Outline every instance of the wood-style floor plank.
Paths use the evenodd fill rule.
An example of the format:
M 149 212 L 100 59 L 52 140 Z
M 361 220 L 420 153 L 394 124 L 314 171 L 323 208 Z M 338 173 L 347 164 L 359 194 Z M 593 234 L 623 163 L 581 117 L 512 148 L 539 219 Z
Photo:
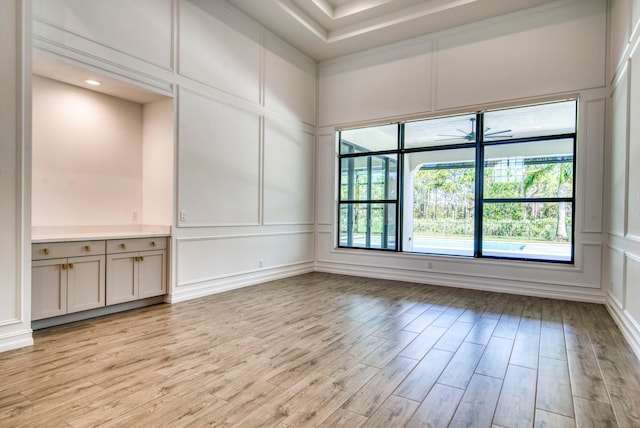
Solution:
M 466 389 L 484 352 L 486 346 L 465 342 L 459 348 L 443 372 L 438 380 L 439 383 L 461 389 Z
M 364 425 L 366 427 L 393 427 L 406 425 L 410 418 L 412 417 L 419 405 L 419 402 L 414 401 L 393 395 L 390 395 L 387 399 L 367 421 Z
M 418 402 L 421 402 L 428 393 L 439 377 L 451 358 L 453 353 L 437 349 L 432 349 L 415 367 L 413 370 L 398 387 L 394 393 L 399 396 L 408 399 Z
M 536 404 L 537 408 L 573 418 L 574 416 L 574 409 L 570 381 L 569 370 L 565 361 L 557 360 L 544 357 L 540 357 L 538 376 Z
M 464 427 L 490 427 L 502 385 L 502 380 L 487 376 L 475 374 L 466 390 L 450 424 L 451 428 Z
M 640 363 L 603 305 L 590 304 L 314 272 L 172 305 L 163 304 L 34 332 L 35 346 L 0 354 L 0 427 L 144 427 L 154 426 L 281 427 L 446 427 L 450 426 L 507 427 L 640 426 Z
M 454 414 L 464 393 L 464 390 L 439 384 L 436 384 L 427 396 L 422 402 L 407 425 L 408 428 L 425 427 L 440 427 L 447 426 Z
M 494 424 L 505 427 L 531 427 L 534 421 L 535 409 L 536 385 L 537 374 L 536 370 L 514 365 L 510 365 L 508 368 L 498 402 L 496 412 L 493 420 Z
M 375 412 L 382 403 L 396 388 L 413 369 L 419 361 L 402 357 L 396 357 L 383 368 L 373 377 L 371 381 L 361 388 L 347 401 L 343 407 L 345 409 L 368 417 Z

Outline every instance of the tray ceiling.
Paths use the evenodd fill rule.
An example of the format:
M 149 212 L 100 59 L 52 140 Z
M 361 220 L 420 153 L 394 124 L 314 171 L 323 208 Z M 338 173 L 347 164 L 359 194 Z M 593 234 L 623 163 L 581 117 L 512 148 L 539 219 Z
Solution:
M 230 3 L 303 52 L 318 61 L 330 59 L 359 51 L 432 33 L 454 27 L 551 2 L 556 0 L 226 0 Z

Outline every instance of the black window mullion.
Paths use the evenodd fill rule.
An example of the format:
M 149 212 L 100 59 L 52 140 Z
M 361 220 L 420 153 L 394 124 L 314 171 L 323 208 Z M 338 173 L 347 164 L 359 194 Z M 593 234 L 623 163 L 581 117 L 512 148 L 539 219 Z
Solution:
M 381 248 L 388 248 L 388 232 L 386 226 L 388 222 L 388 212 L 385 205 L 383 205 L 383 224 L 381 242 Z M 389 180 L 390 176 L 389 171 L 389 167 L 390 163 L 388 158 L 385 158 L 383 162 L 384 168 L 384 199 L 388 199 L 389 191 Z
M 353 158 L 357 157 L 374 156 L 382 156 L 392 154 L 397 154 L 398 150 L 383 150 L 385 151 L 365 152 L 354 152 L 343 154 L 340 155 L 341 158 Z
M 354 199 L 355 189 L 355 158 L 350 158 L 345 160 L 348 162 L 348 183 L 347 198 L 350 200 Z M 353 205 L 349 204 L 347 207 L 347 245 L 352 246 L 353 244 L 354 224 L 355 226 L 354 220 L 355 214 Z
M 367 249 L 371 246 L 371 222 L 372 208 L 372 204 L 368 204 L 366 212 L 366 233 L 365 240 Z M 368 155 L 367 160 L 367 195 L 370 200 L 372 199 L 372 157 Z
M 395 209 L 396 213 L 395 229 L 396 235 L 395 239 L 396 243 L 396 251 L 399 252 L 403 251 L 403 216 L 404 210 L 403 206 L 404 194 L 404 157 L 403 153 L 404 147 L 404 131 L 405 127 L 404 123 L 398 123 L 398 151 L 397 160 L 396 183 L 396 205 Z
M 565 202 L 572 203 L 574 198 L 568 197 L 558 197 L 536 198 L 489 198 L 483 199 L 484 204 L 491 203 L 552 203 Z
M 576 187 L 576 171 L 577 163 L 576 159 L 577 145 L 577 136 L 574 135 L 573 142 L 573 151 L 572 178 L 572 187 L 571 210 L 572 217 L 571 222 L 571 262 L 573 263 L 575 259 L 575 209 Z M 576 107 L 576 124 L 578 119 L 577 116 L 578 110 Z
M 570 139 L 574 139 L 576 134 L 574 133 L 566 133 L 562 134 L 557 134 L 543 135 L 531 137 L 516 138 L 508 139 L 494 140 L 484 141 L 483 144 L 485 146 L 495 145 L 510 144 L 514 144 L 532 142 L 544 141 L 555 140 Z
M 482 113 L 476 113 L 476 139 L 475 143 L 476 153 L 475 197 L 474 224 L 474 257 L 478 258 L 482 256 L 483 203 L 484 173 L 484 149 L 483 144 L 484 124 L 484 117 Z
M 454 144 L 438 146 L 421 147 L 411 148 L 402 148 L 400 153 L 406 154 L 424 152 L 443 151 L 468 148 L 474 148 L 476 143 L 460 143 L 458 144 Z

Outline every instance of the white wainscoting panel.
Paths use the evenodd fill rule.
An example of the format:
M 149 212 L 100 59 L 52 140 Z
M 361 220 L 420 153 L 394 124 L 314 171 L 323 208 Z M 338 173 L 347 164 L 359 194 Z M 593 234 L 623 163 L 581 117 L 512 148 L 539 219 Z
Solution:
M 294 117 L 309 125 L 315 125 L 316 119 L 316 64 L 299 54 L 295 55 L 290 48 L 281 46 L 283 42 L 277 41 L 272 37 L 267 39 L 264 74 L 265 85 L 264 106 L 270 110 L 290 117 Z
M 260 152 L 258 115 L 204 96 L 180 87 L 179 96 L 178 145 L 178 209 L 183 215 L 178 218 L 179 226 L 199 226 L 254 225 L 259 223 Z
M 379 277 L 469 288 L 475 288 L 490 291 L 527 294 L 552 297 L 604 302 L 604 294 L 600 287 L 602 247 L 600 244 L 584 244 L 576 247 L 577 257 L 580 261 L 576 266 L 485 259 L 475 260 L 451 257 L 388 253 L 376 251 L 334 249 L 332 232 L 319 232 L 317 237 L 318 243 L 316 268 L 321 271 Z
M 625 286 L 624 306 L 625 310 L 635 324 L 640 326 L 640 284 L 639 280 L 640 276 L 640 256 L 634 254 L 626 253 L 625 274 Z
M 333 223 L 336 209 L 335 201 L 336 189 L 337 186 L 335 170 L 336 166 L 336 134 L 332 130 L 330 134 L 321 134 L 318 138 L 317 164 L 316 200 L 317 224 L 329 225 Z
M 631 36 L 633 15 L 637 11 L 632 12 L 632 0 L 617 0 L 609 2 L 611 19 L 610 30 L 610 75 L 613 79 L 616 70 L 621 64 Z
M 422 49 L 425 53 L 398 58 L 386 59 L 383 55 L 381 59 L 370 64 L 366 59 L 355 59 L 343 66 L 339 63 L 321 68 L 319 74 L 319 125 L 343 124 L 427 111 L 431 110 L 432 66 L 431 41 L 427 41 Z
M 229 26 L 218 16 L 213 15 L 209 9 L 215 7 L 214 13 L 221 13 L 215 3 L 202 0 L 180 0 L 178 68 L 181 74 L 233 95 L 258 103 L 260 98 L 260 81 L 261 59 L 260 32 L 256 29 L 248 29 L 249 35 L 241 33 L 238 29 Z
M 313 209 L 315 150 L 315 136 L 309 132 L 269 119 L 265 119 L 264 134 L 264 215 L 264 224 L 312 224 L 314 216 Z
M 585 168 L 583 171 L 585 188 L 582 211 L 583 221 L 582 232 L 602 233 L 603 215 L 604 158 L 605 108 L 606 103 L 604 99 L 586 101 L 583 105 L 586 111 L 584 117 L 586 124 L 584 144 L 578 141 L 579 146 L 577 154 L 578 158 L 583 155 Z
M 627 162 L 628 166 L 627 218 L 627 233 L 640 238 L 640 167 L 640 128 L 640 124 L 637 119 L 640 115 L 640 51 L 636 50 L 634 57 L 630 60 L 629 101 L 629 115 L 628 158 Z
M 624 309 L 624 303 L 625 299 L 624 294 L 625 267 L 625 258 L 624 251 L 614 247 L 608 246 L 607 270 L 609 281 L 609 291 L 612 298 L 619 308 Z
M 178 285 L 172 292 L 171 301 L 174 302 L 198 297 L 273 279 L 313 271 L 313 231 L 307 232 L 272 233 L 253 235 L 206 236 L 194 238 L 178 238 L 176 251 L 178 260 L 177 269 L 177 279 Z
M 435 105 L 437 110 L 519 98 L 523 98 L 603 86 L 605 81 L 606 39 L 606 3 L 598 0 L 547 8 L 535 13 L 525 14 L 444 37 L 438 40 L 436 50 L 436 73 L 437 91 Z
M 628 127 L 628 76 L 625 71 L 612 95 L 612 113 L 610 161 L 609 197 L 609 205 L 616 208 L 609 212 L 609 233 L 617 235 L 625 235 L 625 219 L 627 211 L 626 197 L 627 187 L 627 149 Z
M 121 52 L 166 69 L 172 68 L 173 12 L 173 0 L 63 0 L 33 0 L 33 14 L 36 19 L 58 28 L 63 28 L 72 35 Z

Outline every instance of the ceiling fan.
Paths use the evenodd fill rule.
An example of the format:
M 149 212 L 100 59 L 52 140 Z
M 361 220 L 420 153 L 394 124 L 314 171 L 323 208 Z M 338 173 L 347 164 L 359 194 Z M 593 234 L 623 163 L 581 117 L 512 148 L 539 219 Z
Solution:
M 439 135 L 437 140 L 442 140 L 463 139 L 467 141 L 471 142 L 476 140 L 476 129 L 475 122 L 477 118 L 473 117 L 469 119 L 471 123 L 471 128 L 470 132 L 466 132 L 460 129 L 456 130 L 463 135 L 455 135 L 447 134 Z M 488 132 L 491 128 L 488 127 L 484 129 L 484 138 L 493 138 L 504 137 L 509 138 L 513 135 L 502 135 L 513 131 L 510 129 L 502 130 L 500 131 Z

